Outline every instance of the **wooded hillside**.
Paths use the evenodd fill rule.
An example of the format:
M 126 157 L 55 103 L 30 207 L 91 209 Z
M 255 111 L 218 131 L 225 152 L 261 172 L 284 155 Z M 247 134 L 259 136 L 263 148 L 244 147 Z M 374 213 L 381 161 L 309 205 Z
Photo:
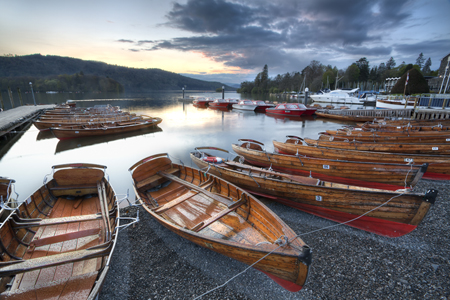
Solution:
M 102 62 L 89 61 L 73 58 L 48 55 L 45 56 L 38 54 L 33 55 L 17 56 L 6 56 L 0 57 L 0 76 L 1 82 L 9 82 L 4 79 L 16 79 L 20 77 L 34 78 L 39 79 L 59 75 L 72 75 L 76 74 L 93 75 L 105 78 L 110 78 L 116 81 L 123 87 L 126 92 L 141 92 L 159 90 L 181 90 L 185 85 L 188 90 L 215 90 L 223 85 L 221 82 L 210 82 L 195 79 L 159 69 L 143 69 L 131 68 L 107 64 Z M 237 89 L 227 86 L 226 90 L 235 90 Z M 2 83 L 1 90 L 6 90 Z

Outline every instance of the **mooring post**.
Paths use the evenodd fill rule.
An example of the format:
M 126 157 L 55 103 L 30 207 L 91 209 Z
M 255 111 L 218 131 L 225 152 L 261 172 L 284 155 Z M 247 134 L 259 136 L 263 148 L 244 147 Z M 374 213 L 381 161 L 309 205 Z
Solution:
M 183 86 L 182 88 L 182 98 L 184 99 L 185 92 L 185 88 Z
M 11 108 L 14 108 L 14 104 L 12 92 L 10 87 L 8 85 L 8 92 L 11 104 Z
M 32 84 L 32 82 L 29 82 L 31 88 L 31 92 L 33 97 L 34 104 L 36 107 L 36 103 L 34 94 Z
M 20 106 L 23 106 L 23 101 L 21 93 L 20 87 L 17 87 L 18 94 L 19 96 Z
M 222 86 L 222 99 L 224 99 L 225 88 L 226 87 Z
M 0 111 L 3 111 L 4 109 L 4 105 L 2 95 L 0 90 L 0 98 L 1 110 Z
M 307 88 L 305 88 L 305 96 L 304 105 L 307 105 L 309 96 L 309 89 Z

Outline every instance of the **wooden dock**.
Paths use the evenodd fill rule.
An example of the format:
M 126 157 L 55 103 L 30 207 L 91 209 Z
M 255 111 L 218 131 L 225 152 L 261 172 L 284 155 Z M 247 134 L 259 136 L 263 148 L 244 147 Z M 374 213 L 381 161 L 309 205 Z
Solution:
M 53 109 L 56 105 L 53 104 L 49 105 L 40 105 L 34 106 L 30 105 L 22 106 L 0 112 L 0 137 L 6 137 L 9 135 L 14 134 L 25 126 L 30 124 L 32 120 L 38 117 L 42 113 L 46 110 Z

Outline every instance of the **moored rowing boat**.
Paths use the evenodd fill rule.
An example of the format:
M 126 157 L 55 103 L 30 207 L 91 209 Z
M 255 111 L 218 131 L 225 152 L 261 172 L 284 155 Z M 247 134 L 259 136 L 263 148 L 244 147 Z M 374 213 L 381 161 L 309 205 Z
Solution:
M 196 169 L 174 163 L 164 154 L 159 154 L 143 159 L 129 168 L 132 177 L 136 194 L 145 209 L 161 224 L 175 233 L 197 244 L 252 266 L 266 274 L 288 290 L 293 291 L 299 291 L 305 283 L 311 258 L 310 249 L 282 220 L 254 197 L 236 186 L 213 175 L 208 175 Z
M 203 171 L 213 174 L 238 186 L 256 195 L 268 198 L 309 213 L 357 228 L 381 235 L 392 237 L 402 236 L 414 230 L 426 215 L 430 207 L 435 201 L 437 191 L 431 190 L 426 194 L 401 191 L 395 192 L 384 190 L 365 188 L 322 181 L 316 178 L 292 175 L 281 173 L 247 165 L 203 152 L 207 150 L 227 151 L 219 148 L 209 147 L 200 147 L 190 154 L 192 161 Z
M 2 261 L 0 265 L 1 286 L 0 290 L 2 299 L 75 299 L 94 299 L 98 294 L 105 279 L 118 234 L 115 229 L 119 224 L 119 212 L 114 190 L 106 179 L 104 171 L 106 167 L 92 164 L 69 164 L 54 166 L 53 179 L 47 181 L 35 192 L 22 202 L 0 227 Z
M 256 141 L 245 139 L 240 139 L 241 144 L 232 144 L 233 151 L 239 155 L 245 158 L 245 161 L 256 166 L 269 167 L 281 172 L 292 174 L 311 176 L 322 180 L 345 184 L 381 189 L 394 190 L 413 187 L 422 177 L 424 172 L 426 171 L 427 165 L 412 165 L 381 163 L 363 162 L 348 160 L 325 159 L 321 158 L 306 157 L 297 155 L 288 155 L 265 152 L 263 144 Z
M 49 128 L 56 137 L 61 140 L 80 137 L 99 136 L 111 134 L 115 134 L 139 130 L 154 127 L 161 123 L 163 119 L 156 117 L 150 117 L 143 119 L 119 122 L 112 124 L 105 123 L 101 126 L 95 125 L 80 125 L 64 127 L 61 127 Z
M 274 148 L 280 153 L 284 154 L 340 160 L 350 160 L 357 161 L 381 163 L 402 164 L 407 165 L 414 164 L 418 165 L 429 164 L 423 176 L 424 179 L 439 180 L 450 180 L 450 158 L 443 157 L 438 155 L 433 155 L 411 154 L 397 153 L 379 152 L 328 148 L 302 144 L 301 138 L 293 136 L 288 136 L 285 142 L 273 141 Z

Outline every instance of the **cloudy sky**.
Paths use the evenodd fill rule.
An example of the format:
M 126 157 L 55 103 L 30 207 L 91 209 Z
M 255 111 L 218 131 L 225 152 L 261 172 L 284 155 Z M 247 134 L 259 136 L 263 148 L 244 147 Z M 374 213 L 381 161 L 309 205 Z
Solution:
M 222 0 L 184 0 L 176 1 L 154 0 L 132 0 L 124 1 L 82 0 L 72 1 L 50 0 L 1 0 L 0 35 L 0 55 L 9 54 L 24 55 L 37 53 L 72 57 L 137 68 L 157 68 L 205 80 L 216 80 L 226 83 L 239 83 L 244 80 L 253 80 L 266 63 L 269 68 L 269 76 L 303 70 L 313 59 L 343 69 L 364 56 L 368 59 L 371 67 L 376 66 L 392 57 L 398 62 L 414 63 L 421 52 L 432 60 L 431 70 L 438 69 L 441 58 L 450 53 L 450 0 Z

